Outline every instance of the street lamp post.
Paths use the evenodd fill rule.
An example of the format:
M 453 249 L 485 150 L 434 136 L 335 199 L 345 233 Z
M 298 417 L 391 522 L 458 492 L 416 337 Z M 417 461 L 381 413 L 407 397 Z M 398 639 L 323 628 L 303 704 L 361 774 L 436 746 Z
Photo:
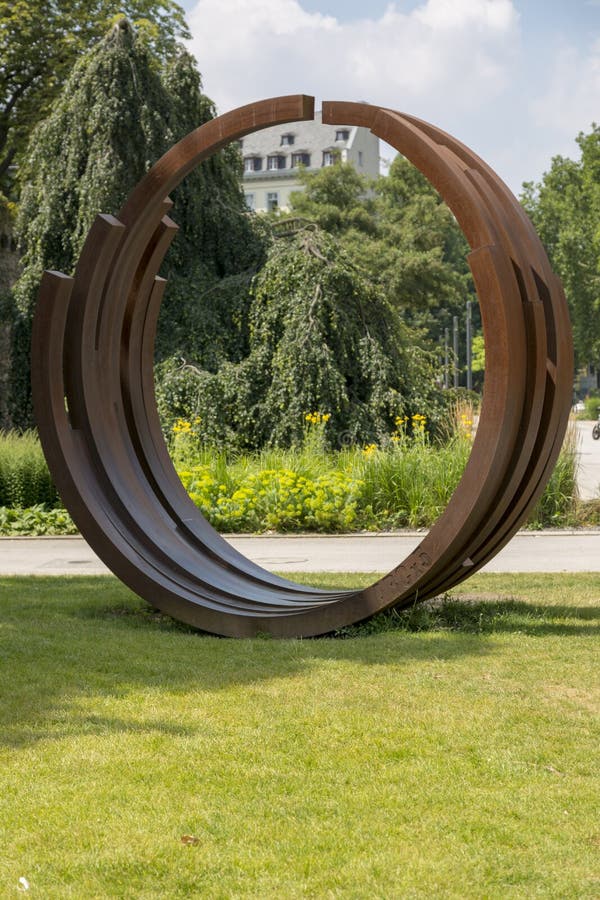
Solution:
M 453 316 L 453 347 L 454 359 L 453 363 L 454 371 L 454 386 L 456 389 L 459 385 L 458 353 L 458 316 Z
M 444 388 L 447 389 L 449 388 L 449 330 L 446 326 L 444 333 Z
M 471 302 L 470 300 L 466 302 L 466 364 L 467 362 L 466 373 L 467 389 L 472 391 L 472 319 Z

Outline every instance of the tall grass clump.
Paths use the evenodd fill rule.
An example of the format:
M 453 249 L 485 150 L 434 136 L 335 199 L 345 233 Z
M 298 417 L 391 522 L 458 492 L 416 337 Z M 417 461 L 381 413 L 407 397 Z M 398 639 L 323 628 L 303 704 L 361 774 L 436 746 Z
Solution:
M 350 464 L 355 476 L 362 484 L 359 507 L 366 525 L 370 519 L 380 528 L 428 528 L 444 511 L 464 471 L 472 447 L 473 413 L 460 408 L 451 422 L 447 438 L 442 442 L 431 442 L 425 429 L 426 419 L 421 415 L 414 415 L 410 423 L 405 419 L 396 420 L 397 427 L 389 442 L 382 447 L 370 444 L 359 455 L 355 452 Z
M 541 497 L 528 520 L 528 527 L 538 529 L 563 527 L 577 524 L 578 495 L 577 488 L 577 434 L 574 425 L 570 422 L 557 463 Z
M 23 508 L 42 506 L 52 508 L 59 505 L 59 497 L 50 475 L 38 438 L 33 431 L 26 431 L 22 433 L 12 432 L 0 433 L 0 507 Z

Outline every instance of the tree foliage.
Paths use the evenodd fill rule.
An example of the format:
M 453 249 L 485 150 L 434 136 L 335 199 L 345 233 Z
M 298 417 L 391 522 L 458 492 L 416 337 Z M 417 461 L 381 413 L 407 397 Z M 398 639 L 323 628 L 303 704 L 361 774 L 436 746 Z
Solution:
M 240 185 L 242 170 L 241 158 L 236 146 L 230 145 L 195 168 L 173 194 L 174 205 L 172 214 L 180 226 L 180 232 L 169 253 L 162 274 L 169 278 L 160 316 L 156 351 L 159 362 L 172 356 L 191 360 L 214 372 L 223 360 L 239 361 L 248 351 L 248 331 L 247 326 L 250 282 L 265 260 L 268 235 L 260 223 L 248 214 Z M 169 95 L 170 107 L 168 118 L 174 140 L 178 140 L 215 115 L 214 104 L 202 93 L 200 80 L 195 64 L 189 54 L 181 51 L 166 68 L 162 81 Z
M 302 438 L 306 412 L 328 412 L 327 431 L 331 443 L 382 440 L 396 427 L 396 418 L 418 412 L 435 422 L 441 404 L 435 386 L 437 360 L 419 348 L 405 324 L 409 296 L 422 312 L 420 327 L 427 329 L 425 312 L 439 318 L 442 305 L 463 294 L 463 273 L 454 271 L 449 259 L 460 243 L 455 223 L 428 186 L 396 163 L 390 183 L 370 192 L 354 170 L 338 164 L 307 184 L 305 212 L 322 225 L 289 238 L 273 239 L 268 221 L 247 213 L 240 185 L 240 156 L 230 147 L 199 166 L 173 194 L 173 215 L 182 228 L 162 268 L 169 281 L 159 323 L 157 392 L 164 418 L 200 416 L 206 439 L 230 446 L 291 445 Z M 15 333 L 25 342 L 42 270 L 50 267 L 71 273 L 92 220 L 99 211 L 116 212 L 141 175 L 175 141 L 214 115 L 213 103 L 202 93 L 199 74 L 189 54 L 179 48 L 162 61 L 155 47 L 122 18 L 105 38 L 79 59 L 47 117 L 37 126 L 22 158 L 23 193 L 18 222 L 24 253 L 25 272 L 14 290 L 20 317 Z M 16 424 L 28 424 L 27 372 L 23 366 L 15 395 Z
M 390 168 L 389 175 L 370 182 L 358 174 L 351 165 L 339 164 L 325 168 L 316 174 L 305 172 L 303 176 L 305 191 L 292 194 L 292 213 L 310 219 L 340 240 L 371 280 L 381 287 L 390 303 L 401 312 L 404 321 L 434 343 L 439 343 L 445 328 L 451 327 L 453 315 L 463 315 L 466 299 L 475 299 L 466 259 L 468 246 L 453 216 L 426 179 L 403 157 L 397 156 Z
M 415 348 L 401 320 L 378 287 L 372 284 L 333 238 L 318 230 L 306 230 L 292 237 L 275 241 L 265 265 L 254 279 L 249 317 L 249 354 L 238 364 L 226 363 L 213 375 L 192 366 L 175 367 L 172 362 L 163 368 L 159 386 L 159 404 L 165 419 L 200 417 L 205 438 L 220 445 L 256 448 L 268 445 L 288 446 L 301 440 L 307 413 L 317 411 L 331 415 L 327 423 L 328 440 L 334 445 L 382 439 L 396 427 L 395 418 L 421 411 L 434 420 L 439 414 L 439 397 L 435 388 L 433 359 Z
M 135 23 L 148 49 L 158 64 L 174 54 L 177 39 L 189 37 L 182 8 L 173 0 L 45 0 L 11 0 L 0 4 L 0 177 L 6 185 L 6 173 L 11 163 L 18 161 L 36 124 L 46 117 L 77 59 L 101 38 L 118 17 L 127 17 Z
M 13 290 L 26 331 L 44 268 L 72 272 L 89 227 L 98 212 L 117 212 L 132 187 L 173 142 L 214 115 L 213 103 L 202 94 L 199 74 L 191 56 L 181 47 L 162 69 L 156 67 L 153 52 L 126 20 L 120 19 L 107 36 L 77 62 L 49 116 L 35 129 L 22 162 L 24 186 L 17 223 L 23 249 L 24 274 Z M 171 283 L 159 329 L 159 354 L 186 353 L 207 364 L 202 358 L 202 348 L 209 346 L 217 361 L 230 355 L 233 340 L 228 316 L 234 319 L 246 301 L 242 285 L 235 283 L 236 290 L 217 284 L 226 276 L 239 281 L 242 266 L 257 267 L 263 255 L 262 241 L 254 235 L 237 179 L 239 158 L 232 150 L 221 152 L 202 165 L 173 193 L 174 216 L 182 227 L 164 266 Z M 28 373 L 24 367 L 14 401 L 16 423 L 28 424 Z M 227 309 L 220 302 L 224 293 L 230 302 Z M 245 334 L 237 342 L 244 344 Z
M 580 366 L 589 363 L 600 364 L 600 127 L 594 124 L 589 134 L 579 133 L 577 140 L 581 153 L 580 159 L 576 161 L 560 156 L 554 157 L 550 168 L 538 184 L 525 183 L 522 201 L 545 246 L 554 269 L 562 279 L 569 306 L 573 331 L 576 360 Z
M 99 211 L 117 211 L 131 188 L 154 160 L 164 152 L 169 142 L 169 97 L 158 74 L 149 63 L 147 49 L 139 45 L 127 20 L 122 20 L 107 37 L 77 63 L 49 117 L 38 126 L 31 138 L 22 166 L 24 186 L 17 221 L 17 228 L 23 249 L 24 277 L 16 290 L 22 310 L 28 310 L 34 300 L 29 289 L 32 281 L 36 287 L 43 269 L 52 268 L 71 273 L 90 225 Z

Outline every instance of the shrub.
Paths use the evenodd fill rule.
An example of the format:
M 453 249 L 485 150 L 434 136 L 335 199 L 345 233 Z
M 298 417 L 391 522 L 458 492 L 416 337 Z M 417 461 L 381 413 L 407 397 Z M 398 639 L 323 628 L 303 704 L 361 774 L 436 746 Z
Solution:
M 357 459 L 355 463 L 355 471 L 363 486 L 359 500 L 360 509 L 359 516 L 364 522 L 364 527 L 389 528 L 428 528 L 443 512 L 460 479 L 470 452 L 470 442 L 458 438 L 447 445 L 435 447 L 425 442 L 403 442 L 402 446 L 392 444 L 386 449 L 378 449 Z
M 596 420 L 600 412 L 600 392 L 596 390 L 592 390 L 584 400 L 584 411 L 577 417 L 587 420 Z
M 219 530 L 225 532 L 247 531 L 254 532 L 268 531 L 293 532 L 302 530 L 328 532 L 351 530 L 356 518 L 357 501 L 360 484 L 342 471 L 329 471 L 312 480 L 290 469 L 263 469 L 240 479 L 218 479 L 209 465 L 198 465 L 189 470 L 180 471 L 180 476 L 193 501 L 209 521 Z
M 50 535 L 77 534 L 77 529 L 67 511 L 63 509 L 53 509 L 49 510 L 39 504 L 29 508 L 12 508 L 0 507 L 0 535 L 5 536 L 29 535 L 33 536 Z
M 326 412 L 305 413 L 303 444 L 284 450 L 276 448 L 232 456 L 201 444 L 202 422 L 177 421 L 171 433 L 170 451 L 181 481 L 204 516 L 221 532 L 332 532 L 430 527 L 444 510 L 461 477 L 471 449 L 473 415 L 469 408 L 457 405 L 453 433 L 442 443 L 434 444 L 427 435 L 425 418 L 418 413 L 409 420 L 398 416 L 395 433 L 382 445 L 353 446 L 339 451 L 326 450 L 325 432 L 329 422 Z M 50 534 L 75 533 L 75 526 L 64 509 L 57 508 L 59 500 L 34 433 L 0 435 L 0 534 Z M 598 512 L 589 505 L 585 518 L 576 496 L 576 455 L 575 432 L 570 430 L 552 477 L 528 524 L 532 528 L 558 527 L 596 521 Z

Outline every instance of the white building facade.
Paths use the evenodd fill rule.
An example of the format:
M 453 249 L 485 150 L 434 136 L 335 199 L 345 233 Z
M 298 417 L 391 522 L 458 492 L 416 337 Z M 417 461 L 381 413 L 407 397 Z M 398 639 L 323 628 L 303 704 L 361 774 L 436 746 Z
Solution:
M 304 189 L 297 178 L 300 167 L 309 172 L 315 172 L 340 160 L 353 165 L 359 174 L 371 177 L 379 176 L 379 139 L 365 127 L 322 124 L 321 111 L 316 111 L 314 120 L 294 123 L 263 129 L 244 138 L 239 144 L 244 166 L 243 179 L 243 188 L 248 208 L 257 212 L 263 212 L 278 209 L 289 210 L 291 192 Z

